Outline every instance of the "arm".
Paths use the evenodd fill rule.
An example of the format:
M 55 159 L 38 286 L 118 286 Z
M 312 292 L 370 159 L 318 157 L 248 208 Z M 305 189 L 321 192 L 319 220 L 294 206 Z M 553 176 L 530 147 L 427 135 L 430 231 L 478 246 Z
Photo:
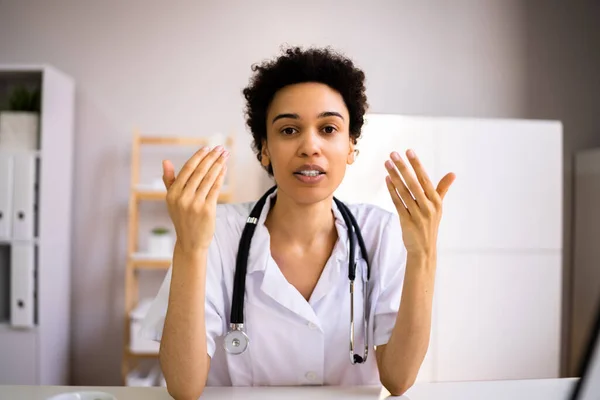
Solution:
M 415 381 L 429 345 L 431 322 L 435 267 L 435 257 L 414 255 L 408 254 L 406 271 L 399 310 L 391 336 L 387 344 L 377 347 L 376 356 L 381 382 L 392 395 L 400 396 L 411 387 Z
M 414 383 L 428 348 L 430 334 L 433 294 L 436 264 L 438 230 L 442 215 L 442 202 L 455 178 L 453 173 L 446 174 L 435 188 L 413 150 L 408 150 L 407 155 L 415 174 L 411 172 L 398 153 L 391 153 L 391 158 L 385 164 L 389 174 L 386 178 L 386 183 L 399 217 L 403 243 L 407 251 L 405 273 L 400 304 L 393 330 L 387 344 L 378 347 L 376 355 L 382 383 L 393 395 L 400 395 L 407 391 Z
M 162 335 L 159 359 L 167 384 L 168 392 L 176 399 L 196 399 L 203 393 L 210 365 L 210 359 L 207 347 L 206 322 L 206 288 L 207 262 L 210 247 L 215 233 L 217 201 L 226 171 L 226 161 L 229 154 L 219 145 L 211 151 L 207 148 L 200 149 L 184 165 L 179 175 L 175 177 L 173 164 L 167 160 L 163 162 L 163 178 L 167 191 L 166 197 L 169 214 L 175 227 L 177 238 L 173 256 L 173 264 L 168 303 Z
M 165 378 L 168 383 L 168 392 L 174 399 L 196 399 L 200 396 L 204 389 L 210 365 L 210 358 L 207 353 L 207 347 L 205 317 L 205 299 L 207 251 L 201 251 L 194 253 L 185 253 L 176 245 L 174 253 L 170 293 L 168 305 L 160 348 L 159 359 Z

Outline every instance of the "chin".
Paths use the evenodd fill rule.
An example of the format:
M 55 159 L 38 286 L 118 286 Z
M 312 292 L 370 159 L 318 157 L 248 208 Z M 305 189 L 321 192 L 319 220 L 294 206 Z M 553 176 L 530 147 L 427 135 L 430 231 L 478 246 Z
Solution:
M 293 176 L 292 179 L 287 181 L 282 184 L 278 184 L 279 188 L 289 197 L 295 201 L 296 203 L 305 205 L 314 204 L 326 200 L 332 196 L 337 186 L 334 185 L 326 179 L 319 183 L 314 185 L 304 184 L 298 181 Z

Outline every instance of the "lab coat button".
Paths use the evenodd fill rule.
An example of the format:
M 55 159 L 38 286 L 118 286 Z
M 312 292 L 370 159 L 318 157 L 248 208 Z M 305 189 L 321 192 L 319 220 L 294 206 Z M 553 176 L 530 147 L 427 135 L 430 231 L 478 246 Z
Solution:
M 317 325 L 311 322 L 309 322 L 308 325 L 309 329 L 313 330 L 317 329 Z
M 316 373 L 312 371 L 310 371 L 305 374 L 306 378 L 310 381 L 315 381 L 317 376 L 316 377 Z

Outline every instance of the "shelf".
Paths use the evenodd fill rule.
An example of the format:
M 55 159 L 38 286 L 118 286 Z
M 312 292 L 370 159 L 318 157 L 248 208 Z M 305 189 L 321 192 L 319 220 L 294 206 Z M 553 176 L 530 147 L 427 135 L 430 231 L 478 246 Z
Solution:
M 151 145 L 205 145 L 209 143 L 209 140 L 205 137 L 198 138 L 190 137 L 180 137 L 158 136 L 144 136 L 139 138 L 140 144 Z
M 39 150 L 14 149 L 0 148 L 0 155 L 19 156 L 23 155 L 27 155 L 27 156 L 31 155 L 38 158 L 41 158 L 41 151 Z
M 135 269 L 168 269 L 172 263 L 172 259 L 170 257 L 158 256 L 146 253 L 134 253 L 130 255 L 130 261 Z
M 156 353 L 150 352 L 134 352 L 132 351 L 128 348 L 126 352 L 126 356 L 133 358 L 156 358 L 160 355 L 157 351 Z
M 21 244 L 19 243 L 38 245 L 39 243 L 39 238 L 35 237 L 36 238 L 28 239 L 22 239 L 4 238 L 0 238 L 0 245 L 6 245 Z
M 142 201 L 146 200 L 151 201 L 155 201 L 164 200 L 167 192 L 165 189 L 159 189 L 154 186 L 145 184 L 141 184 L 136 186 L 133 190 L 134 195 L 138 201 Z M 218 201 L 219 203 L 223 203 L 230 202 L 233 197 L 232 193 L 228 191 L 225 186 L 221 191 Z

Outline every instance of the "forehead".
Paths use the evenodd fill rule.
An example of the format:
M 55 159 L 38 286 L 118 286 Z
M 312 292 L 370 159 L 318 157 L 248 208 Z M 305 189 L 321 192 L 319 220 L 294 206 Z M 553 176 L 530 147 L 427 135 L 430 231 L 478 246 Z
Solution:
M 327 111 L 336 111 L 343 115 L 347 115 L 348 111 L 342 96 L 335 90 L 324 84 L 320 83 L 307 82 L 287 86 L 277 91 L 268 110 L 268 116 L 273 116 L 282 113 L 295 113 L 303 117 L 315 117 L 320 113 Z

